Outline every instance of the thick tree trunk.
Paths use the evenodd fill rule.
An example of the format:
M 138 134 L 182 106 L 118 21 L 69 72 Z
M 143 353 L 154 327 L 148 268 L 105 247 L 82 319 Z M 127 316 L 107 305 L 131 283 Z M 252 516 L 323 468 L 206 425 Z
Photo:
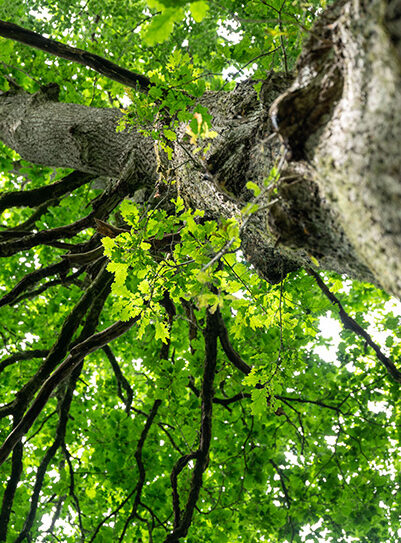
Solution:
M 401 290 L 401 159 L 400 146 L 401 124 L 401 46 L 401 1 L 369 0 L 354 2 L 341 0 L 327 13 L 316 27 L 311 39 L 299 61 L 297 78 L 292 87 L 273 105 L 272 112 L 277 121 L 280 134 L 290 148 L 295 162 L 305 165 L 309 172 L 308 176 L 318 183 L 321 192 L 338 215 L 338 221 L 361 261 L 369 268 L 379 284 L 388 291 L 400 296 Z
M 396 295 L 401 294 L 401 199 L 399 142 L 401 130 L 401 96 L 399 36 L 400 21 L 396 17 L 398 2 L 387 3 L 383 0 L 352 2 L 341 0 L 322 17 L 300 59 L 296 79 L 291 83 L 290 77 L 274 74 L 266 79 L 258 98 L 251 82 L 241 83 L 232 93 L 206 94 L 202 100 L 213 114 L 213 127 L 219 134 L 202 160 L 192 153 L 193 147 L 185 139 L 185 126 L 181 129 L 172 162 L 156 156 L 153 143 L 134 131 L 115 132 L 121 114 L 117 110 L 97 109 L 56 102 L 48 89 L 34 96 L 5 94 L 0 97 L 0 139 L 30 161 L 55 166 L 65 166 L 100 175 L 129 180 L 133 190 L 142 186 L 154 188 L 160 177 L 177 180 L 176 189 L 190 206 L 204 209 L 211 218 L 237 216 L 252 196 L 245 183 L 252 181 L 262 187 L 272 168 L 285 160 L 280 180 L 260 203 L 260 208 L 243 230 L 242 238 L 244 255 L 268 281 L 277 282 L 289 272 L 304 266 L 319 267 L 378 284 Z

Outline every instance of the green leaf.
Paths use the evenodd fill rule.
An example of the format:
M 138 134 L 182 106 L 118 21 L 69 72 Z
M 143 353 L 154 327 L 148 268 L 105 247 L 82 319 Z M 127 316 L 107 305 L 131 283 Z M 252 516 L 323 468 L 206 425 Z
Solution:
M 167 129 L 164 129 L 163 132 L 165 137 L 171 141 L 175 141 L 177 138 L 177 136 L 175 132 L 171 130 Z
M 207 12 L 209 9 L 207 2 L 203 1 L 195 1 L 190 4 L 190 10 L 195 22 L 200 23 L 204 17 L 205 17 Z
M 117 286 L 123 285 L 125 282 L 127 276 L 129 265 L 127 264 L 115 262 L 110 262 L 107 266 L 108 271 L 109 271 L 115 275 L 115 282 Z
M 165 323 L 161 321 L 156 321 L 155 326 L 155 339 L 157 340 L 161 339 L 163 343 L 167 344 L 168 343 L 169 333 L 168 329 Z
M 253 415 L 260 416 L 266 413 L 267 407 L 267 390 L 264 388 L 259 389 L 255 388 L 251 393 L 252 404 L 251 405 L 251 411 Z
M 246 188 L 247 188 L 253 192 L 255 197 L 259 196 L 260 192 L 261 194 L 261 190 L 260 187 L 255 183 L 250 181 L 246 183 Z
M 161 13 L 153 17 L 152 21 L 143 34 L 143 40 L 147 45 L 152 46 L 165 41 L 169 38 L 174 26 L 174 23 L 181 20 L 184 16 L 184 11 L 179 8 L 168 8 Z

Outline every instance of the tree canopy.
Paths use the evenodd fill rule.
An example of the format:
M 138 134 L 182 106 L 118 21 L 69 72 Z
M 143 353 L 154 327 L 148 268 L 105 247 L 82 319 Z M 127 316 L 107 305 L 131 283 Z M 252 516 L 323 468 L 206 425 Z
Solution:
M 9 542 L 237 542 L 399 542 L 400 452 L 401 315 L 399 302 L 383 290 L 377 277 L 348 244 L 336 260 L 329 252 L 333 240 L 345 238 L 341 229 L 314 249 L 308 241 L 322 225 L 334 220 L 329 213 L 297 218 L 297 235 L 286 236 L 284 226 L 282 180 L 292 178 L 286 164 L 296 153 L 277 132 L 275 109 L 267 110 L 292 82 L 300 52 L 316 33 L 314 25 L 329 7 L 324 0 L 250 0 L 149 0 L 0 1 L 0 257 L 0 468 L 1 478 L 0 541 Z M 240 189 L 230 174 L 233 168 L 244 180 Z M 305 204 L 320 200 L 310 188 Z M 261 213 L 267 213 L 269 228 L 261 227 Z M 185 186 L 182 171 L 195 182 Z

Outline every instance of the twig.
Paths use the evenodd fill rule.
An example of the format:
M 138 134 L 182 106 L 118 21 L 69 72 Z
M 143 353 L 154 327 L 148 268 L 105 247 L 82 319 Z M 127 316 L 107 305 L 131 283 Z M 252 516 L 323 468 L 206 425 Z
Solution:
M 377 357 L 387 370 L 389 374 L 396 382 L 401 383 L 401 373 L 390 359 L 384 355 L 380 348 L 373 340 L 369 334 L 351 317 L 347 314 L 338 298 L 331 292 L 316 272 L 309 267 L 306 271 L 312 276 L 314 277 L 317 284 L 325 296 L 334 304 L 338 306 L 339 310 L 339 316 L 343 324 L 344 328 L 348 329 L 364 339 L 369 346 L 373 349 L 377 356 Z

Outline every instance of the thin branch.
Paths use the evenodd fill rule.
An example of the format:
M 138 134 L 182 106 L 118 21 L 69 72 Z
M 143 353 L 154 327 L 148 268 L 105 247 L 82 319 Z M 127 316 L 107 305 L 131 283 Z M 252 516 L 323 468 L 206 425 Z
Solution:
M 14 543 L 21 543 L 29 533 L 33 525 L 35 518 L 40 495 L 43 485 L 45 476 L 49 465 L 64 440 L 73 393 L 78 378 L 71 380 L 69 385 L 59 403 L 59 407 L 58 411 L 60 416 L 56 431 L 56 435 L 52 445 L 46 451 L 37 470 L 35 482 L 30 501 L 30 508 L 21 531 Z
M 283 401 L 286 401 L 302 403 L 312 404 L 335 411 L 340 414 L 345 415 L 339 407 L 330 405 L 318 400 L 312 400 L 300 398 L 289 397 L 285 396 L 277 395 L 276 398 Z
M 223 319 L 219 311 L 218 318 L 218 333 L 221 345 L 227 357 L 233 365 L 243 373 L 247 375 L 249 374 L 252 368 L 247 364 L 233 348 L 229 340 L 228 332 Z
M 10 404 L 0 408 L 0 416 L 4 416 L 9 413 L 11 407 L 11 413 L 17 411 L 22 411 L 28 406 L 34 395 L 67 354 L 73 336 L 80 325 L 83 318 L 93 304 L 96 298 L 101 297 L 110 284 L 111 274 L 105 268 L 105 263 L 91 284 L 84 293 L 64 322 L 57 339 L 53 345 L 47 357 L 34 376 L 17 392 L 15 400 Z
M 126 194 L 129 188 L 122 183 L 114 185 L 112 190 L 103 192 L 99 197 L 93 199 L 91 203 L 93 211 L 86 216 L 71 224 L 24 235 L 17 240 L 0 243 L 0 257 L 5 257 L 10 256 L 20 251 L 32 248 L 38 245 L 50 245 L 62 238 L 71 238 L 88 227 L 93 227 L 94 219 L 105 218 L 119 204 Z
M 390 375 L 396 382 L 401 383 L 401 373 L 390 359 L 384 355 L 380 348 L 373 340 L 369 334 L 351 317 L 347 314 L 338 298 L 331 292 L 316 272 L 310 268 L 306 271 L 314 277 L 317 284 L 321 290 L 330 301 L 333 304 L 337 305 L 339 309 L 339 315 L 344 327 L 345 328 L 350 330 L 364 339 L 369 346 L 374 350 L 379 360 L 385 367 Z
M 285 480 L 285 475 L 278 465 L 276 464 L 274 460 L 270 459 L 269 461 L 274 468 L 280 479 L 281 486 L 284 494 L 285 495 L 286 503 L 288 509 L 290 508 L 292 499 L 291 498 L 288 491 Z
M 129 501 L 132 496 L 136 493 L 136 496 L 133 509 L 135 515 L 136 509 L 140 502 L 141 493 L 144 482 L 144 468 L 142 460 L 142 450 L 150 429 L 161 403 L 161 400 L 156 400 L 153 405 L 151 412 L 148 416 L 137 445 L 135 453 L 135 457 L 137 462 L 139 473 L 139 481 L 135 487 L 128 495 L 117 507 L 117 508 L 103 518 L 96 528 L 89 542 L 92 543 L 96 538 L 103 524 L 118 513 L 121 508 Z M 125 526 L 122 536 L 124 535 L 126 528 Z
M 117 381 L 118 393 L 119 396 L 126 406 L 126 412 L 129 413 L 131 408 L 133 397 L 133 390 L 125 376 L 123 374 L 116 358 L 109 345 L 105 345 L 102 349 L 106 355 L 111 365 Z M 126 393 L 126 399 L 122 392 L 122 387 Z
M 28 291 L 22 294 L 12 301 L 13 305 L 19 303 L 24 299 L 31 299 L 35 297 L 49 289 L 53 287 L 61 284 L 65 286 L 71 283 L 79 284 L 77 281 L 78 277 L 84 272 L 84 268 L 80 268 L 78 271 L 66 277 L 50 281 L 45 283 L 35 290 Z
M 81 542 L 85 542 L 85 534 L 82 520 L 82 516 L 81 509 L 78 497 L 75 492 L 75 485 L 74 472 L 71 460 L 71 455 L 68 450 L 64 440 L 63 441 L 62 446 L 65 459 L 66 459 L 69 469 L 70 478 L 69 493 L 73 500 L 75 504 L 75 508 L 77 512 L 80 532 L 81 532 Z
M 30 350 L 22 352 L 13 353 L 12 355 L 5 359 L 0 362 L 0 374 L 7 366 L 11 365 L 20 361 L 30 360 L 36 358 L 43 358 L 47 356 L 49 352 L 48 350 L 34 349 L 36 350 Z
M 18 424 L 6 439 L 0 449 L 0 465 L 3 464 L 11 452 L 30 428 L 46 404 L 50 396 L 55 389 L 82 361 L 87 355 L 101 348 L 114 339 L 120 336 L 133 326 L 140 316 L 138 316 L 126 322 L 118 321 L 103 331 L 94 334 L 86 340 L 74 347 L 66 359 L 43 384 L 31 406 Z
M 196 458 L 198 452 L 194 452 L 181 456 L 174 465 L 171 473 L 170 478 L 172 489 L 172 497 L 174 517 L 174 529 L 178 527 L 181 519 L 180 503 L 177 484 L 178 482 L 178 476 L 187 464 L 192 460 Z
M 214 397 L 213 385 L 216 368 L 217 358 L 218 318 L 219 311 L 218 308 L 214 314 L 207 313 L 206 327 L 204 331 L 205 345 L 205 356 L 201 396 L 202 400 L 201 407 L 200 443 L 196 453 L 196 459 L 194 468 L 187 502 L 179 523 L 166 538 L 164 543 L 174 543 L 186 536 L 191 525 L 193 514 L 199 495 L 202 485 L 203 473 L 207 466 L 209 458 L 209 451 L 212 435 L 212 427 L 213 395 Z
M 0 21 L 0 36 L 10 39 L 46 52 L 47 53 L 79 64 L 88 67 L 110 79 L 118 82 L 126 86 L 138 89 L 146 93 L 151 85 L 150 80 L 146 77 L 123 68 L 104 58 L 84 50 L 69 46 L 55 40 L 46 38 L 35 32 L 23 28 L 10 22 Z
M 51 265 L 40 268 L 24 276 L 15 287 L 1 298 L 0 299 L 0 307 L 14 303 L 18 296 L 37 283 L 43 278 L 58 274 L 66 274 L 70 266 L 69 262 L 67 260 L 63 260 Z
M 126 520 L 124 527 L 120 535 L 119 542 L 120 543 L 124 540 L 124 536 L 129 524 L 137 514 L 137 510 L 140 500 L 143 487 L 145 483 L 145 470 L 142 458 L 142 452 L 145 441 L 158 410 L 161 404 L 161 400 L 157 399 L 154 403 L 141 435 L 134 455 L 136 460 L 139 474 L 139 478 L 136 487 L 136 493 L 134 502 L 130 514 Z

